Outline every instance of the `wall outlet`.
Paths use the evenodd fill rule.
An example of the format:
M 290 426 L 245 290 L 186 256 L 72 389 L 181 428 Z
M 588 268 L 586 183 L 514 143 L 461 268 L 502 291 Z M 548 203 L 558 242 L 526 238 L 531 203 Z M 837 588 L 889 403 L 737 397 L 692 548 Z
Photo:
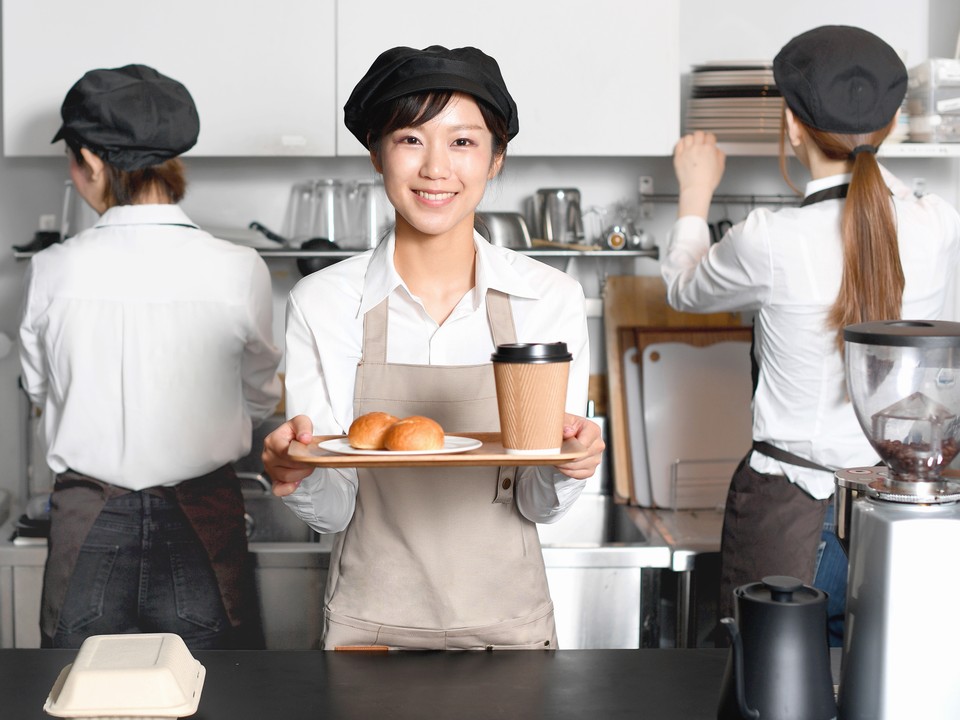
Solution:
M 640 176 L 638 189 L 640 196 L 640 215 L 641 219 L 653 219 L 653 203 L 644 200 L 644 196 L 649 196 L 654 194 L 654 182 L 652 176 Z

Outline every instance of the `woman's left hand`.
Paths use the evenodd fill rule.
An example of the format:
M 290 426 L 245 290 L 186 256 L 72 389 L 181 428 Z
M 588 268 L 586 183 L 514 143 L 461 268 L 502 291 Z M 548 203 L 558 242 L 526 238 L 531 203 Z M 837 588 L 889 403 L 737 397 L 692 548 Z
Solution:
M 588 450 L 588 454 L 581 459 L 555 467 L 562 473 L 572 478 L 584 480 L 592 476 L 600 463 L 602 451 L 605 447 L 600 427 L 589 419 L 567 413 L 564 417 L 563 440 L 575 438 Z

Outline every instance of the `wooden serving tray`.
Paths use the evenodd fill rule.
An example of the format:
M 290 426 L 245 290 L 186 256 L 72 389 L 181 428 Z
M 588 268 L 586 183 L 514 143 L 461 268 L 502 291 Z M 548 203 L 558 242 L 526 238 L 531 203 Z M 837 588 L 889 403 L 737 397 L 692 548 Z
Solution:
M 288 455 L 291 459 L 324 467 L 364 468 L 369 467 L 461 466 L 527 466 L 564 464 L 587 456 L 587 449 L 577 440 L 573 438 L 564 441 L 559 454 L 545 455 L 521 455 L 507 454 L 501 442 L 501 433 L 456 433 L 456 436 L 477 439 L 483 443 L 482 447 L 458 453 L 391 456 L 387 454 L 372 455 L 340 454 L 320 448 L 318 444 L 322 441 L 344 437 L 339 435 L 316 436 L 308 446 L 293 440 L 288 450 Z

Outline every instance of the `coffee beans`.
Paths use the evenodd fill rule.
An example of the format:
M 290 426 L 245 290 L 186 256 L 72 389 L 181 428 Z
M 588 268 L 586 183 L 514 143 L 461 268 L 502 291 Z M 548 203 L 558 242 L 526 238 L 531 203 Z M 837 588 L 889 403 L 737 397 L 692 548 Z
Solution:
M 960 446 L 954 438 L 947 438 L 942 443 L 938 455 L 931 443 L 904 443 L 898 440 L 882 440 L 876 443 L 877 450 L 892 469 L 895 475 L 902 479 L 931 481 L 939 479 L 941 468 L 951 463 L 960 451 Z

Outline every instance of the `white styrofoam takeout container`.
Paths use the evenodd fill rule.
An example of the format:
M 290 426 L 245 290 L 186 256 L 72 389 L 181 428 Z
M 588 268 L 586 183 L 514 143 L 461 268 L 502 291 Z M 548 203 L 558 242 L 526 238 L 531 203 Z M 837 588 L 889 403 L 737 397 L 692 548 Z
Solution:
M 87 638 L 82 644 L 74 661 L 61 671 L 44 705 L 44 712 L 57 717 L 158 719 L 177 718 L 194 714 L 198 707 L 206 670 L 192 655 L 180 636 L 170 633 L 98 635 Z

